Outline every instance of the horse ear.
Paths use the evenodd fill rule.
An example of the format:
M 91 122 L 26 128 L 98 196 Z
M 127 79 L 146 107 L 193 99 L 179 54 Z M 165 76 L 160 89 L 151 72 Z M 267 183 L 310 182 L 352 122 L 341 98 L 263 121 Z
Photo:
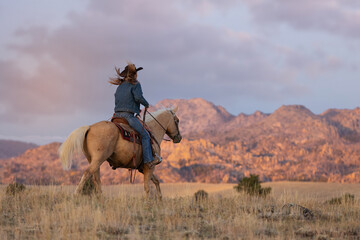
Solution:
M 177 106 L 173 108 L 172 110 L 175 114 L 178 110 L 178 106 Z

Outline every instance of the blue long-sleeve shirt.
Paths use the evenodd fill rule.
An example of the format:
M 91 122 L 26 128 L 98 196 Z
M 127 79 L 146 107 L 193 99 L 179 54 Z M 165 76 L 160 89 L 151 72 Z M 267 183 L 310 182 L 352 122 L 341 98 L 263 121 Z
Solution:
M 115 112 L 123 111 L 135 113 L 139 114 L 140 112 L 140 104 L 141 104 L 146 107 L 149 107 L 149 103 L 147 101 L 143 96 L 142 87 L 141 89 L 141 85 L 138 81 L 135 85 L 127 82 L 125 82 L 118 86 L 118 87 L 115 93 L 115 109 L 114 107 Z

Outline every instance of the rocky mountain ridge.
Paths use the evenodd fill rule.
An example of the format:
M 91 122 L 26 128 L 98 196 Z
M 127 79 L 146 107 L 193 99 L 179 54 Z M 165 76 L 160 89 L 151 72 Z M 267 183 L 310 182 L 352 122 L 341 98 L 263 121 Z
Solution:
M 159 102 L 150 110 L 173 106 L 179 106 L 178 116 L 181 120 L 180 126 L 182 134 L 188 138 L 199 138 L 199 135 L 204 134 L 208 131 L 212 131 L 212 129 L 216 129 L 219 125 L 223 125 L 235 119 L 235 116 L 229 113 L 221 106 L 217 106 L 212 103 L 200 98 L 194 98 L 189 100 L 177 99 L 166 99 Z
M 321 114 L 315 114 L 305 107 L 300 105 L 294 105 L 282 106 L 271 114 L 266 114 L 258 112 L 249 115 L 241 114 L 234 116 L 230 114 L 223 108 L 201 99 L 176 100 L 164 100 L 155 105 L 153 109 L 174 105 L 179 106 L 178 116 L 180 120 L 180 129 L 184 139 L 179 145 L 167 142 L 162 142 L 162 155 L 165 161 L 156 169 L 156 173 L 163 182 L 230 182 L 235 183 L 241 177 L 256 173 L 264 181 L 292 180 L 303 181 L 318 181 L 360 183 L 360 107 L 352 110 L 344 109 L 330 109 Z M 15 178 L 26 183 L 37 182 L 45 184 L 53 183 L 58 184 L 77 184 L 88 162 L 83 158 L 70 172 L 63 171 L 57 155 L 57 149 L 60 143 L 55 143 L 29 150 L 22 155 L 14 158 L 3 160 L 3 166 L 0 170 L 0 182 L 7 183 Z M 113 171 L 105 162 L 101 169 L 101 177 L 104 184 L 124 183 L 128 181 L 128 170 L 120 169 Z M 141 182 L 141 176 L 136 180 Z

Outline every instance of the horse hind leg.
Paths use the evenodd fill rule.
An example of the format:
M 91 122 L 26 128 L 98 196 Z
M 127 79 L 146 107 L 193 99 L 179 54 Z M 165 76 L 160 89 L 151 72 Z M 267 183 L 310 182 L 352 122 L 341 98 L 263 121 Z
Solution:
M 92 175 L 92 179 L 91 179 L 93 184 L 95 188 L 95 190 L 97 194 L 101 194 L 102 192 L 101 187 L 100 172 L 100 168 L 98 168 L 98 170 Z M 87 159 L 89 164 L 91 164 L 91 157 L 88 153 L 88 150 L 86 145 L 85 143 L 84 150 L 85 148 L 84 155 L 85 155 Z
M 94 175 L 95 180 L 97 183 L 97 178 L 99 178 L 99 169 L 102 163 L 111 156 L 114 150 L 119 134 L 116 126 L 112 123 L 103 121 L 98 123 L 91 126 L 89 131 L 85 140 L 84 149 L 87 159 L 91 161 L 90 165 L 85 171 L 75 192 L 77 194 L 81 193 L 87 181 Z M 98 186 L 99 189 L 100 185 L 98 184 L 94 184 Z
M 151 179 L 154 184 L 155 184 L 157 192 L 157 196 L 159 200 L 162 200 L 162 195 L 160 187 L 160 182 L 156 175 L 152 174 L 152 175 Z
M 93 183 L 95 187 L 95 190 L 97 194 L 101 194 L 102 193 L 101 186 L 100 173 L 100 169 L 99 167 L 97 171 L 95 171 L 95 173 L 93 175 Z
M 81 194 L 87 181 L 93 176 L 96 175 L 100 170 L 100 168 L 101 164 L 106 160 L 100 159 L 102 158 L 98 158 L 96 159 L 92 159 L 91 163 L 87 169 L 85 171 L 75 191 L 75 194 Z M 94 184 L 96 185 L 94 186 L 98 185 L 99 186 L 98 184 Z M 101 192 L 101 189 L 100 190 Z

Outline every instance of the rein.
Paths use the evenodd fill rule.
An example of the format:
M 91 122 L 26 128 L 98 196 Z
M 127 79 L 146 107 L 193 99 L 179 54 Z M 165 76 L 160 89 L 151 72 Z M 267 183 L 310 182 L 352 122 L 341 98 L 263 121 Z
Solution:
M 144 121 L 145 119 L 145 114 L 147 113 L 160 125 L 165 132 L 167 132 L 167 131 L 159 121 L 149 112 L 145 110 L 144 115 Z
M 143 117 L 143 121 L 145 124 L 145 116 L 147 112 L 161 127 L 165 132 L 166 133 L 167 131 L 159 121 L 148 111 L 146 110 L 148 109 L 145 109 Z M 166 141 L 172 141 L 167 139 L 166 139 L 162 139 Z

